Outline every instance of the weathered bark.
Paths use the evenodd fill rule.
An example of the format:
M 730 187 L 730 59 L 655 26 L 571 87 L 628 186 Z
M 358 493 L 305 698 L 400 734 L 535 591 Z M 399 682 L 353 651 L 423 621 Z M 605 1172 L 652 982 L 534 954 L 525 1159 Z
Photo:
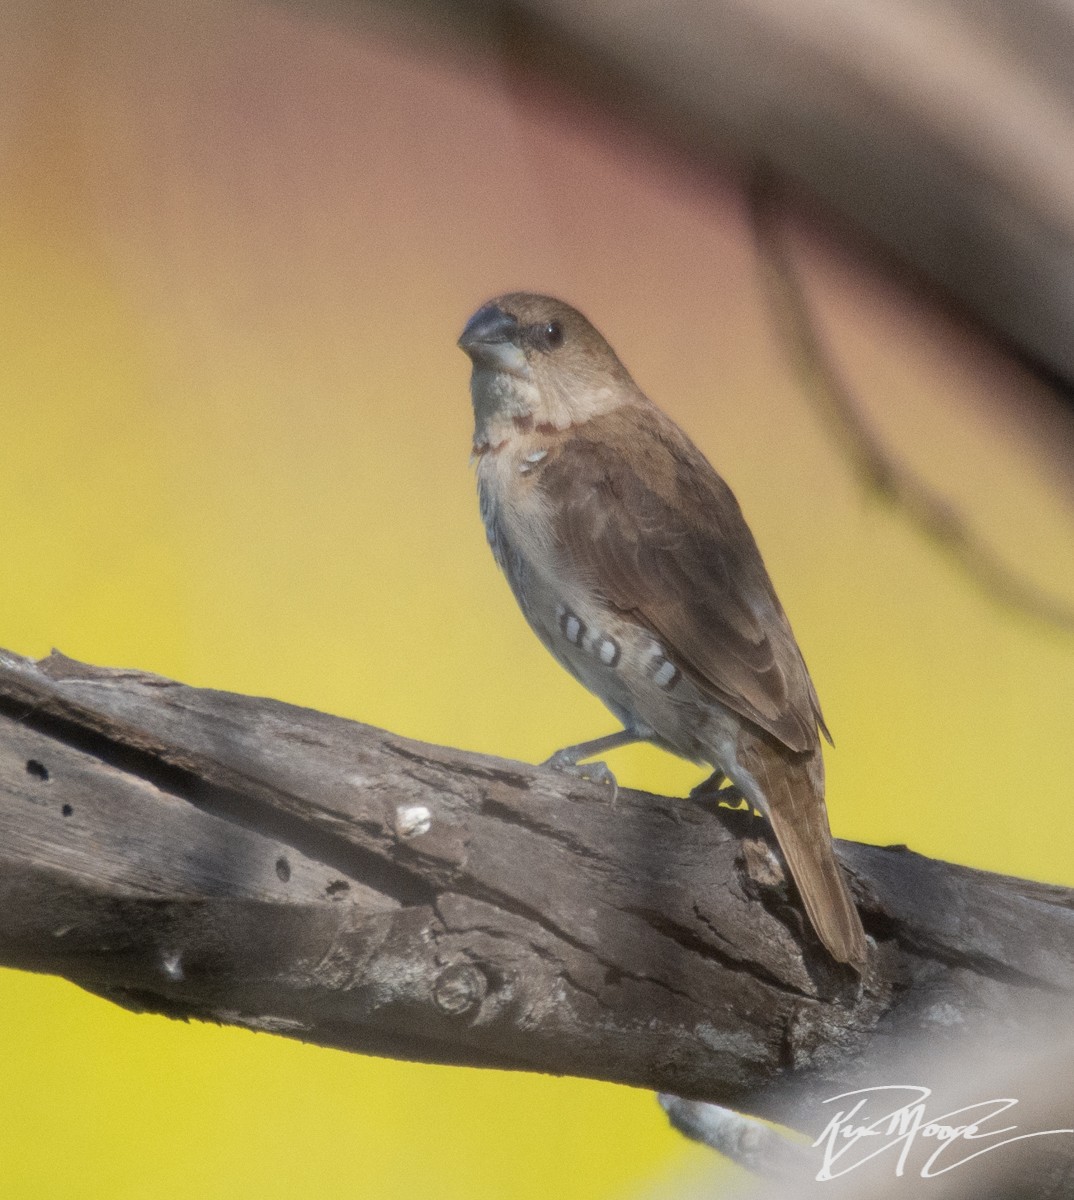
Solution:
M 353 722 L 268 700 L 192 688 L 144 673 L 87 667 L 56 654 L 38 663 L 0 652 L 0 964 L 56 974 L 129 1007 L 240 1024 L 319 1043 L 405 1058 L 591 1076 L 724 1104 L 816 1130 L 827 1118 L 822 1099 L 889 1076 L 905 1041 L 927 1037 L 938 1054 L 982 1035 L 1004 1039 L 1038 1010 L 1069 1006 L 1074 979 L 1074 893 L 930 860 L 906 850 L 840 843 L 876 954 L 863 980 L 833 965 L 813 939 L 757 819 L 693 801 L 623 791 L 612 806 L 602 788 L 535 767 L 417 743 Z

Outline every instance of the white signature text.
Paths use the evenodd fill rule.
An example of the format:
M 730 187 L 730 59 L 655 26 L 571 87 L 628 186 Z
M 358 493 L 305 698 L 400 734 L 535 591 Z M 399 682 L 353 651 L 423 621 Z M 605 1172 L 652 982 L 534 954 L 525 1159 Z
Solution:
M 920 1141 L 929 1153 L 919 1173 L 924 1179 L 945 1173 L 981 1155 L 1028 1138 L 1074 1133 L 1074 1129 L 1057 1129 L 1017 1134 L 1016 1124 L 994 1129 L 990 1123 L 1019 1102 L 1011 1098 L 999 1098 L 968 1105 L 933 1117 L 926 1113 L 926 1103 L 932 1094 L 930 1088 L 911 1085 L 892 1085 L 859 1089 L 829 1098 L 824 1104 L 844 1103 L 812 1145 L 823 1149 L 823 1164 L 815 1177 L 818 1182 L 835 1179 L 886 1153 L 895 1155 L 895 1176 L 903 1176 L 912 1147 Z

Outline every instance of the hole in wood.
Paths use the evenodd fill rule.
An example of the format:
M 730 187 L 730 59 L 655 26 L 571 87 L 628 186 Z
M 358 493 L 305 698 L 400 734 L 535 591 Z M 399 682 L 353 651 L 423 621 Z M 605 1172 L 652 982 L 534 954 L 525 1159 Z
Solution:
M 32 776 L 43 781 L 48 781 L 50 777 L 47 769 L 44 764 L 37 760 L 29 759 L 26 763 L 26 771 Z
M 276 862 L 275 866 L 277 875 L 282 882 L 288 882 L 291 874 L 291 868 L 286 858 L 281 856 Z

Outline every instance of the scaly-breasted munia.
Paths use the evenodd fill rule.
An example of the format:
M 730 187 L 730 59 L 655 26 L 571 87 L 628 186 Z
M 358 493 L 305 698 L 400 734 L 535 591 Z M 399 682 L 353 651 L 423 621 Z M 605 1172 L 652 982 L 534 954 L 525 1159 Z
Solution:
M 642 393 L 605 339 L 580 312 L 553 298 L 516 292 L 493 299 L 474 314 L 458 342 L 472 360 L 472 394 L 480 507 L 490 545 L 531 627 L 559 662 L 609 707 L 624 731 L 562 750 L 549 761 L 565 766 L 617 746 L 644 739 L 723 773 L 752 806 L 768 817 L 813 927 L 834 959 L 860 966 L 868 955 L 864 932 L 833 849 L 824 800 L 824 773 L 819 732 L 827 733 L 812 681 L 753 537 L 729 488 L 687 436 Z

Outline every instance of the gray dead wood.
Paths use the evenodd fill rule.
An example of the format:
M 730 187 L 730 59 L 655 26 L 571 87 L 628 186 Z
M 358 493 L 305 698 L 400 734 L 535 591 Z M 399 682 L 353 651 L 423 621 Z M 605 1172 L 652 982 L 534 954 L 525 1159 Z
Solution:
M 908 1038 L 947 1052 L 973 1037 L 1004 1038 L 1026 1027 L 1028 1013 L 1069 1006 L 1074 969 L 1074 893 L 926 859 L 905 849 L 839 844 L 876 953 L 864 980 L 832 965 L 811 937 L 758 820 L 698 802 L 624 791 L 612 807 L 601 788 L 536 767 L 418 743 L 360 724 L 270 700 L 194 688 L 140 672 L 88 667 L 56 654 L 38 663 L 0 652 L 0 964 L 59 975 L 130 1008 L 237 1024 L 351 1050 L 418 1060 L 590 1076 L 726 1105 L 816 1131 L 824 1122 L 823 1098 L 886 1077 Z

